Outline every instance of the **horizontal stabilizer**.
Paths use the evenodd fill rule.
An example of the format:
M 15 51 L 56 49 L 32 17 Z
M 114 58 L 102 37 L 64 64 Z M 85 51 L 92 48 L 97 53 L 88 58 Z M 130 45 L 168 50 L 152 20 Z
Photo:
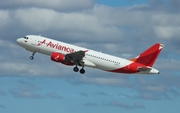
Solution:
M 156 69 L 149 67 L 147 67 L 143 68 L 142 67 L 138 68 L 138 69 L 141 74 L 159 74 L 160 72 Z
M 150 72 L 152 68 L 139 68 L 137 69 L 141 72 L 147 71 L 145 72 Z

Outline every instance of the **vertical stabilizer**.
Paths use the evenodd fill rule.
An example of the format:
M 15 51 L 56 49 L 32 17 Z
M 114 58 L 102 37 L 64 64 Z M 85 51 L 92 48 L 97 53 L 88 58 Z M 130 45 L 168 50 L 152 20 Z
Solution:
M 151 47 L 139 55 L 138 57 L 131 59 L 131 61 L 142 64 L 148 66 L 152 67 L 158 56 L 162 49 L 164 45 L 162 44 L 157 43 L 155 44 Z

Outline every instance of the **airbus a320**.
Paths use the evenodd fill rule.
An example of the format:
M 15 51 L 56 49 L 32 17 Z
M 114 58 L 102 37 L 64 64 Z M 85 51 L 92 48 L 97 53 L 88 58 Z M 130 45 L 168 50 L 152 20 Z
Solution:
M 36 35 L 28 35 L 23 38 L 18 38 L 17 41 L 18 45 L 22 46 L 22 47 L 31 52 L 33 53 L 30 57 L 31 60 L 35 59 L 34 58 L 35 53 L 41 53 L 47 55 L 49 55 L 52 61 L 64 64 L 64 65 L 73 66 L 75 67 L 73 68 L 74 72 L 79 72 L 82 74 L 86 73 L 85 72 L 85 66 L 95 68 L 106 71 L 111 72 L 121 73 L 130 74 L 159 74 L 160 72 L 156 69 L 152 67 L 162 49 L 164 45 L 159 43 L 155 44 L 145 51 L 138 56 L 129 60 L 100 52 L 89 49 L 82 47 L 77 46 L 59 41 L 45 37 Z M 78 68 L 81 67 L 80 69 Z

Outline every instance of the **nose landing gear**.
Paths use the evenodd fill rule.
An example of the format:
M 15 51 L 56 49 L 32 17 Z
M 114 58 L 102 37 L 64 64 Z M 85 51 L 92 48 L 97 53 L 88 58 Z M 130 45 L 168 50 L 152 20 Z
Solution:
M 34 56 L 36 52 L 35 50 L 32 54 L 32 56 L 30 56 L 30 59 L 33 60 L 34 58 Z

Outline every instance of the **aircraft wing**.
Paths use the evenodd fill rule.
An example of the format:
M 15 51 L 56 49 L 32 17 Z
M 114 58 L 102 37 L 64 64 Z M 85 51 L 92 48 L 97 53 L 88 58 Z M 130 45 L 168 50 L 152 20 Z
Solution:
M 67 54 L 65 55 L 65 59 L 69 62 L 71 62 L 75 64 L 83 65 L 84 66 L 94 67 L 97 66 L 93 63 L 87 60 L 83 60 L 84 55 L 85 57 L 85 52 L 89 51 L 88 50 L 84 51 L 80 50 L 82 51 L 78 51 L 73 53 Z
M 85 51 L 80 51 L 82 50 L 72 53 L 66 54 L 65 57 L 66 60 L 72 62 L 81 61 L 85 55 Z

